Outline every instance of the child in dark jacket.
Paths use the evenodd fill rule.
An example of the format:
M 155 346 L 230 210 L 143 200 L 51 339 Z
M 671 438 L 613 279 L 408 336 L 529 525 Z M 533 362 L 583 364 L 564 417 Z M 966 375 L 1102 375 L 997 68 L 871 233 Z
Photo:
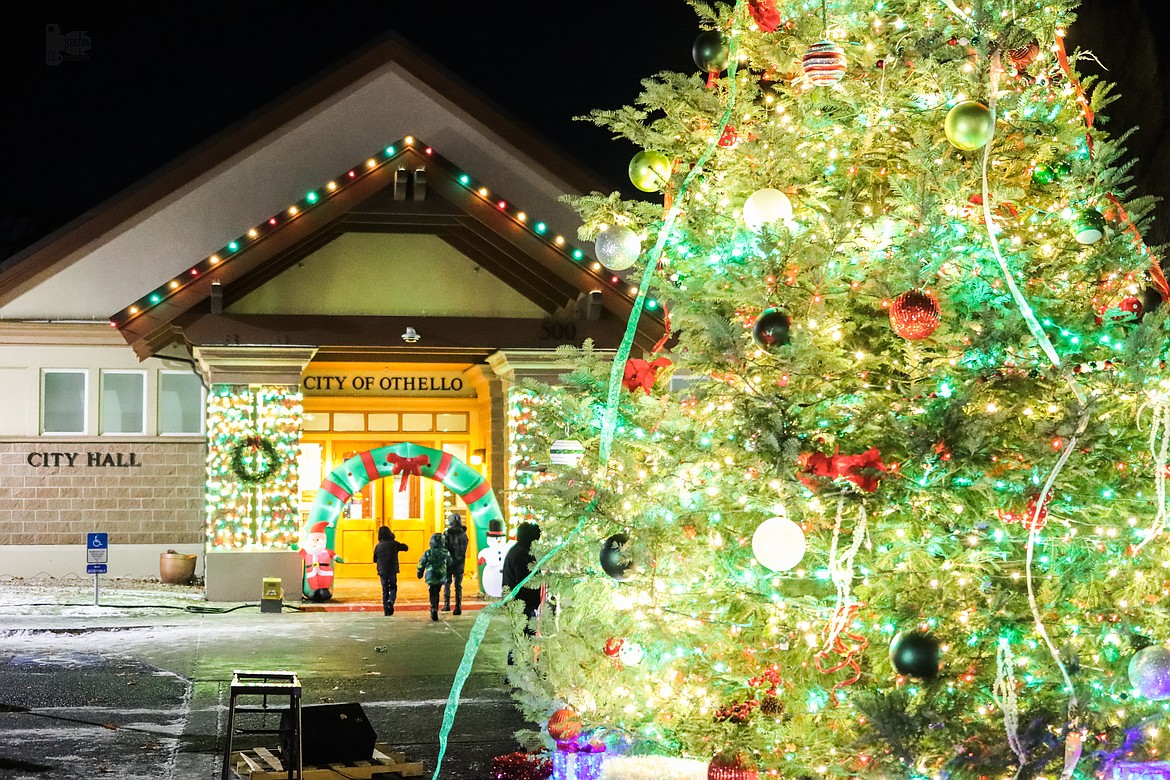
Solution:
M 448 551 L 451 556 L 452 564 L 448 574 L 448 578 L 443 587 L 443 611 L 451 611 L 451 592 L 453 587 L 455 594 L 455 605 L 453 615 L 461 615 L 462 588 L 466 557 L 469 542 L 467 534 L 460 517 L 457 513 L 451 513 L 448 520 L 448 527 L 444 534 Z
M 447 581 L 448 573 L 452 564 L 451 557 L 446 546 L 444 535 L 440 533 L 436 533 L 431 536 L 430 547 L 423 554 L 418 562 L 417 571 L 418 578 L 423 579 L 425 574 L 425 581 L 429 588 L 430 604 L 431 609 L 430 613 L 432 621 L 438 621 L 438 608 L 440 592 L 443 584 Z
M 384 608 L 384 615 L 389 616 L 394 614 L 394 607 L 397 591 L 397 577 L 399 570 L 399 552 L 408 551 L 408 545 L 395 541 L 395 536 L 389 527 L 381 526 L 378 531 L 378 542 L 374 549 L 373 558 L 382 587 L 382 596 Z

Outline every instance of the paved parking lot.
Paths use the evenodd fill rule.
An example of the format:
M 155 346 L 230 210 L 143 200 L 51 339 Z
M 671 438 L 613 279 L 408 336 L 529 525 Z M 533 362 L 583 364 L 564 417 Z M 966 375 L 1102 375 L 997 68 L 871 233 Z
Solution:
M 389 619 L 375 613 L 307 613 L 261 614 L 253 607 L 222 614 L 192 614 L 181 611 L 79 607 L 43 611 L 0 606 L 0 778 L 218 778 L 229 685 L 233 669 L 285 669 L 297 672 L 304 687 L 304 703 L 359 702 L 380 739 L 424 762 L 427 778 L 433 772 L 443 708 L 476 612 L 431 623 L 426 612 L 405 611 Z M 442 776 L 454 780 L 483 779 L 491 758 L 518 749 L 512 733 L 527 726 L 512 704 L 503 676 L 502 625 L 490 629 L 464 691 Z

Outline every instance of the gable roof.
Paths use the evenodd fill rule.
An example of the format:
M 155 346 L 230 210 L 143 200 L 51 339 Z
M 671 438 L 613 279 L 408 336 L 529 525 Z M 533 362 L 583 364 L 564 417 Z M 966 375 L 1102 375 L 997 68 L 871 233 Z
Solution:
M 570 236 L 577 217 L 555 198 L 561 194 L 599 188 L 598 182 L 447 73 L 426 56 L 396 36 L 388 36 L 316 80 L 292 92 L 18 254 L 0 263 L 0 319 L 100 319 L 147 289 L 176 275 L 242 224 L 254 223 L 296 198 L 307 181 L 320 181 L 386 138 L 417 129 L 442 146 L 457 164 L 472 168 L 520 201 L 546 212 L 549 225 Z
M 243 298 L 340 235 L 350 232 L 422 232 L 437 236 L 516 289 L 550 316 L 584 293 L 598 292 L 600 306 L 612 315 L 609 323 L 586 325 L 571 340 L 589 336 L 616 342 L 632 309 L 635 290 L 533 214 L 529 214 L 413 136 L 405 136 L 304 194 L 298 201 L 254 225 L 109 317 L 140 357 L 152 356 L 187 332 L 186 338 L 222 338 L 226 321 L 215 318 L 226 305 Z M 232 315 L 230 325 L 237 339 L 242 328 L 251 340 L 299 337 L 348 356 L 377 347 L 387 353 L 386 337 L 419 318 L 358 317 L 243 315 Z M 439 335 L 429 346 L 443 357 L 478 358 L 507 345 L 530 346 L 513 332 L 517 323 L 481 323 L 469 334 L 470 318 L 446 318 L 452 322 L 431 324 Z M 646 347 L 656 339 L 650 321 L 657 312 L 658 302 L 651 300 L 637 340 Z M 222 297 L 217 312 L 209 305 L 213 292 Z

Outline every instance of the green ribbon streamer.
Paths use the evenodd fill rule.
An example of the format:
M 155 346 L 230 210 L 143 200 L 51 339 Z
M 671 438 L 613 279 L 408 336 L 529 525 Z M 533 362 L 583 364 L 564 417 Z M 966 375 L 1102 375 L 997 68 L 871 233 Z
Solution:
M 625 365 L 629 356 L 647 296 L 647 291 L 657 269 L 658 261 L 681 210 L 679 204 L 693 181 L 714 152 L 734 110 L 736 91 L 737 42 L 734 24 L 730 36 L 728 76 L 728 103 L 709 145 L 680 185 L 649 257 L 629 319 L 611 369 L 599 447 L 599 467 L 594 479 L 595 488 L 603 484 L 617 426 L 618 409 Z M 499 600 L 488 604 L 476 618 L 471 630 L 445 706 L 439 737 L 439 750 L 432 780 L 438 780 L 459 705 L 462 690 L 470 674 L 475 659 L 492 617 L 510 601 L 541 570 L 544 565 L 575 539 L 584 528 L 599 499 L 599 491 L 595 493 L 574 527 L 560 544 L 556 545 L 537 561 L 528 575 Z M 733 18 L 741 16 L 743 0 L 737 0 Z

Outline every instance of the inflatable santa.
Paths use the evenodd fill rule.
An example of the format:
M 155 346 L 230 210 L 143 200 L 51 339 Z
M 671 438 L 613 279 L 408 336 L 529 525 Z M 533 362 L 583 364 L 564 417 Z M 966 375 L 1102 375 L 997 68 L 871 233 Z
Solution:
M 304 581 L 303 592 L 306 598 L 312 601 L 323 602 L 331 599 L 334 573 L 332 563 L 345 562 L 328 547 L 328 523 L 320 521 L 310 527 L 305 539 L 301 542 L 299 552 L 304 562 Z

